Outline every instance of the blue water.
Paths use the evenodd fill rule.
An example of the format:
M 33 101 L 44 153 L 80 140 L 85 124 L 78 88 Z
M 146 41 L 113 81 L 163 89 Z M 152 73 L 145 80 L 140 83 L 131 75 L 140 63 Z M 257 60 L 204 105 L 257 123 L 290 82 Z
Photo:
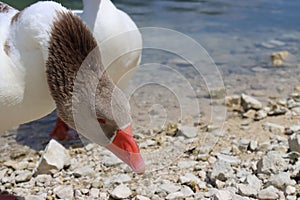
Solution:
M 251 71 L 251 67 L 259 65 L 265 66 L 270 64 L 265 58 L 272 52 L 282 50 L 287 50 L 297 58 L 300 54 L 300 1 L 294 0 L 254 0 L 250 1 L 244 0 L 239 1 L 231 0 L 193 0 L 189 1 L 179 0 L 152 0 L 148 1 L 134 0 L 114 0 L 117 7 L 125 11 L 132 17 L 139 27 L 162 27 L 172 29 L 183 33 L 193 38 L 202 45 L 207 50 L 224 74 L 233 72 L 244 73 Z M 73 9 L 82 9 L 82 2 L 79 0 L 65 0 L 60 2 L 67 7 Z M 31 0 L 25 0 L 21 1 L 17 0 L 7 2 L 20 9 L 34 2 Z M 278 40 L 285 44 L 281 46 L 267 47 L 263 44 L 271 40 Z

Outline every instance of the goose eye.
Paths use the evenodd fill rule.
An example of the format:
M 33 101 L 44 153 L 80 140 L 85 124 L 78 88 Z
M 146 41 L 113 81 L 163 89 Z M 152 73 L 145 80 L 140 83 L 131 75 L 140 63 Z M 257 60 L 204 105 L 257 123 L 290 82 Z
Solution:
M 106 120 L 102 118 L 98 118 L 98 120 L 97 118 L 98 122 L 102 124 L 106 124 Z

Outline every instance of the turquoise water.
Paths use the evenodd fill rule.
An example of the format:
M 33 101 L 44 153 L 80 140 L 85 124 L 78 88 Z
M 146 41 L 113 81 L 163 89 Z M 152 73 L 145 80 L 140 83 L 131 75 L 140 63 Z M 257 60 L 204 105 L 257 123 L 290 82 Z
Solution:
M 248 1 L 244 0 L 240 1 L 230 0 L 193 0 L 189 1 L 179 0 L 152 0 L 148 1 L 134 0 L 115 0 L 114 3 L 121 9 L 125 11 L 132 17 L 139 27 L 160 27 L 169 28 L 183 33 L 195 39 L 207 50 L 223 73 L 247 73 L 251 72 L 252 67 L 259 65 L 264 66 L 270 65 L 269 61 L 265 59 L 272 51 L 287 50 L 295 56 L 297 62 L 299 61 L 300 53 L 300 1 L 292 0 L 258 0 Z M 60 2 L 65 6 L 72 9 L 82 9 L 82 2 L 79 0 L 65 0 Z M 34 2 L 33 0 L 6 0 L 6 2 L 20 9 Z M 269 45 L 268 41 L 280 41 L 282 45 Z

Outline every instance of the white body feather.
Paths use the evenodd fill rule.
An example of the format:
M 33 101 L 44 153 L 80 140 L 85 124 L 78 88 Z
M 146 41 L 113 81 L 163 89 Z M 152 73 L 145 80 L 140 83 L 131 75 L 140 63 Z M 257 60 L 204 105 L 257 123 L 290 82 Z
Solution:
M 142 42 L 142 37 L 136 25 L 130 17 L 124 12 L 116 8 L 110 0 L 83 0 L 84 6 L 83 12 L 75 11 L 87 25 L 93 33 L 100 47 L 102 54 L 102 59 L 104 66 L 108 68 L 108 72 L 114 82 L 123 90 L 127 85 L 139 64 L 141 58 Z
M 11 23 L 11 19 L 18 11 L 12 10 L 7 13 L 0 14 L 0 61 L 1 59 L 0 68 L 0 132 L 8 129 L 23 123 L 29 122 L 40 118 L 48 114 L 55 109 L 55 104 L 50 94 L 46 78 L 45 67 L 46 61 L 48 57 L 48 45 L 50 34 L 51 25 L 56 15 L 56 11 L 67 10 L 59 4 L 52 2 L 39 2 L 23 10 L 15 22 Z M 9 47 L 8 55 L 3 49 L 7 43 Z

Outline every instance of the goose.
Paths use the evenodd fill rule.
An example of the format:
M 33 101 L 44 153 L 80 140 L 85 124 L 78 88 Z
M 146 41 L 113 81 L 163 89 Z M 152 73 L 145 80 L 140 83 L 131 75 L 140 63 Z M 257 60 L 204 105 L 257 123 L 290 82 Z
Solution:
M 122 91 L 113 82 L 104 68 L 101 58 L 100 50 L 94 37 L 82 20 L 60 4 L 50 1 L 42 1 L 32 5 L 19 12 L 6 4 L 0 2 L 0 57 L 1 61 L 0 68 L 0 131 L 4 131 L 14 126 L 41 118 L 57 108 L 60 119 L 69 126 L 82 134 L 87 138 L 100 145 L 104 146 L 132 168 L 136 173 L 144 173 L 145 165 L 136 142 L 133 137 L 129 103 Z M 77 102 L 77 106 L 85 103 L 89 104 L 91 99 L 84 97 L 85 92 L 90 90 L 89 86 L 94 84 L 95 77 L 99 81 L 96 85 L 94 99 L 94 111 L 89 107 L 82 113 L 73 108 L 75 94 L 79 91 L 77 98 L 85 100 L 85 102 Z M 82 132 L 86 130 L 77 126 L 75 116 L 85 115 L 81 117 L 89 124 L 94 121 L 97 126 L 91 126 L 90 131 Z M 78 73 L 83 65 L 88 73 L 77 82 Z M 96 116 L 90 120 L 86 116 Z M 89 56 L 88 62 L 84 61 Z M 79 90 L 75 90 L 75 85 Z
M 135 72 L 141 60 L 142 38 L 139 30 L 133 20 L 124 12 L 116 8 L 114 4 L 109 0 L 83 0 L 83 11 L 76 10 L 72 12 L 77 15 L 85 22 L 89 29 L 93 34 L 102 52 L 102 61 L 109 75 L 113 81 L 120 89 L 124 90 L 128 84 L 128 83 Z M 58 117 L 55 127 L 49 137 L 61 140 L 75 138 L 76 136 L 62 120 Z

